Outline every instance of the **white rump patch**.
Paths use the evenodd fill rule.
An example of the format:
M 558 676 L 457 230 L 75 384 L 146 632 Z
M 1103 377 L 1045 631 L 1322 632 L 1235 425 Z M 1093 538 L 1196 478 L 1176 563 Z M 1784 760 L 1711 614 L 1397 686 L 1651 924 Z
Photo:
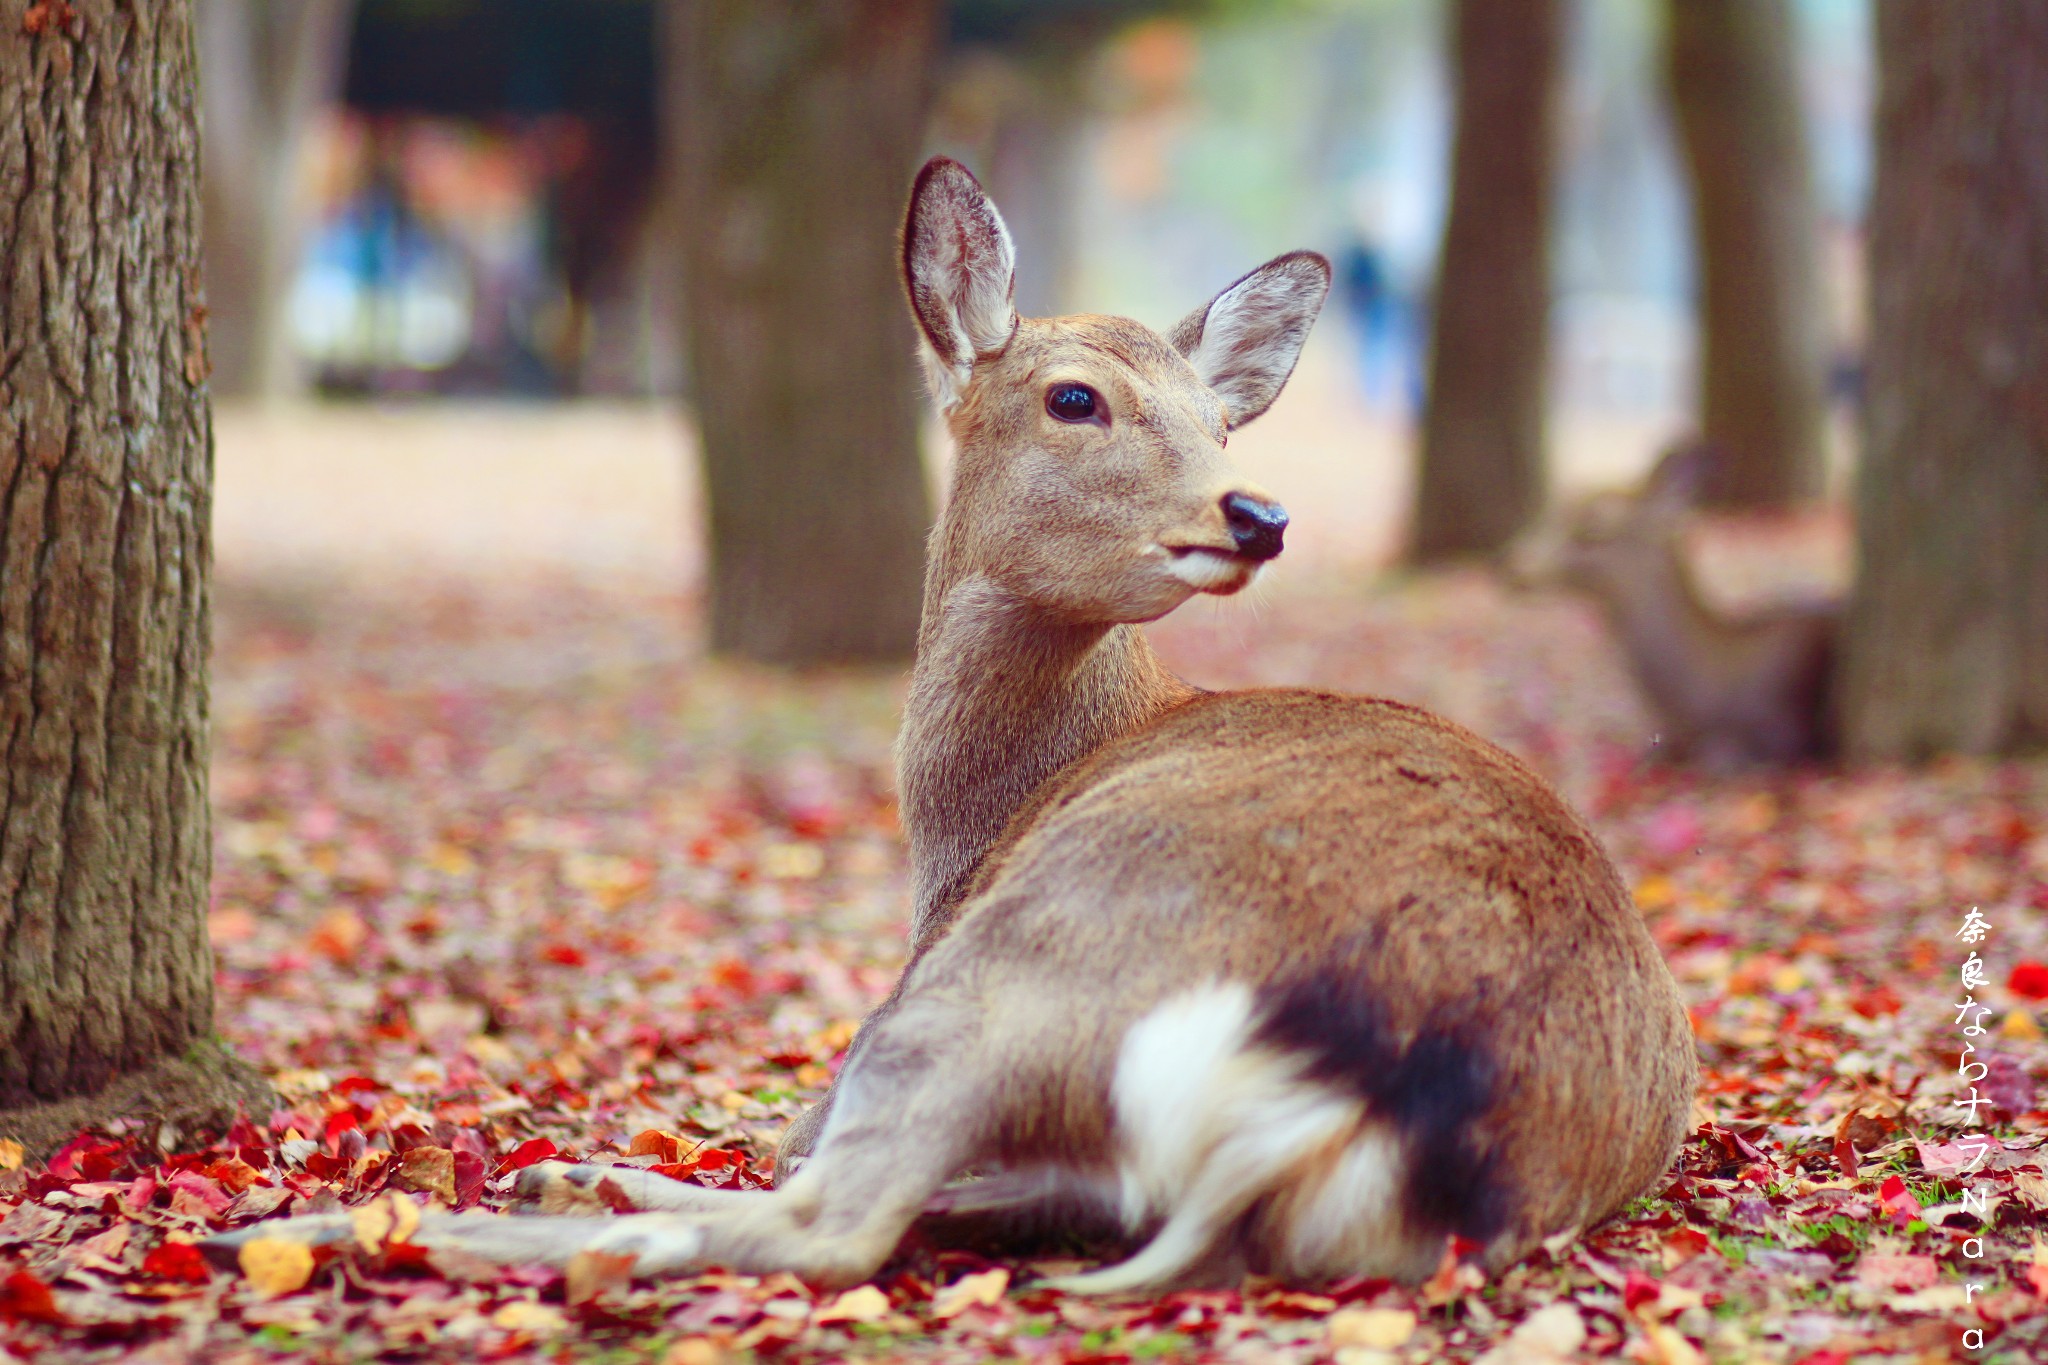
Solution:
M 1074 1292 L 1113 1292 L 1170 1285 L 1196 1267 L 1235 1221 L 1263 1197 L 1287 1189 L 1323 1153 L 1324 1188 L 1343 1205 L 1318 1213 L 1351 1229 L 1384 1227 L 1396 1205 L 1400 1171 L 1392 1137 L 1366 1127 L 1360 1099 L 1302 1076 L 1304 1058 L 1257 1045 L 1252 992 L 1242 984 L 1226 983 L 1170 998 L 1132 1026 L 1122 1045 L 1112 1090 L 1125 1223 L 1134 1230 L 1158 1218 L 1166 1221 L 1136 1256 L 1118 1265 L 1055 1282 Z M 1293 1260 L 1292 1235 L 1280 1229 L 1281 1244 L 1266 1249 L 1277 1264 Z M 1318 1247 L 1332 1240 L 1319 1221 L 1306 1240 Z

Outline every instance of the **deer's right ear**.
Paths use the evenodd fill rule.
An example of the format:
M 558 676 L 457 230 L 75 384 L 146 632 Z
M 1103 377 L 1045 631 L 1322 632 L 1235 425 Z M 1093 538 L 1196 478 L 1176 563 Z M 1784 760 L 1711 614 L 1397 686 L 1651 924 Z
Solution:
M 1721 459 L 1720 448 L 1705 438 L 1693 438 L 1676 443 L 1662 455 L 1645 480 L 1644 499 L 1646 503 L 1664 511 L 1679 513 L 1689 510 L 1699 497 Z
M 921 169 L 912 190 L 903 237 L 903 273 L 910 304 L 924 339 L 924 356 L 935 399 L 942 410 L 954 406 L 967 382 L 977 357 L 1004 350 L 1019 324 L 1014 304 L 1014 246 L 1002 218 L 974 176 L 959 162 L 936 156 Z

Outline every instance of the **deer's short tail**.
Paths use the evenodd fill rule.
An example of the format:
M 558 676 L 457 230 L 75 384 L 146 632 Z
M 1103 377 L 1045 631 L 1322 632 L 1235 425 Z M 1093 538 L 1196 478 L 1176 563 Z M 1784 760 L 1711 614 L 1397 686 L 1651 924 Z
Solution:
M 1483 1050 L 1448 1032 L 1396 1040 L 1356 983 L 1330 972 L 1257 991 L 1236 982 L 1207 987 L 1169 999 L 1133 1024 L 1122 1043 L 1113 1087 L 1123 1219 L 1129 1228 L 1158 1227 L 1150 1242 L 1125 1262 L 1063 1282 L 1077 1292 L 1112 1292 L 1169 1287 L 1231 1262 L 1304 1282 L 1362 1273 L 1421 1280 L 1439 1265 L 1447 1233 L 1490 1242 L 1505 1222 L 1505 1201 L 1474 1134 L 1474 1122 L 1491 1102 L 1491 1079 Z

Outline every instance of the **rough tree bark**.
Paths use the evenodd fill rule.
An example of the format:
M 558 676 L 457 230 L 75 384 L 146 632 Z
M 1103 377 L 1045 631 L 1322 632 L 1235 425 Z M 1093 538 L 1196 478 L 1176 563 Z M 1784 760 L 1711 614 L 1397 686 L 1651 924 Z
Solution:
M 334 105 L 342 89 L 353 0 L 197 0 L 205 126 L 205 263 L 214 390 L 223 395 L 284 396 L 299 388 L 300 375 L 289 343 L 288 293 L 305 237 L 306 215 L 297 168 L 300 147 L 322 111 Z
M 1722 506 L 1771 506 L 1818 495 L 1824 480 L 1827 343 L 1815 196 L 1798 93 L 1793 25 L 1787 0 L 1673 0 L 1667 5 L 1668 71 L 1677 128 L 1689 174 L 1698 275 L 1700 338 L 1699 395 L 1701 432 L 1724 452 L 1702 497 Z
M 896 266 L 896 234 L 922 134 L 937 13 L 933 0 L 669 0 L 666 12 L 667 123 L 683 232 L 683 299 L 710 519 L 710 629 L 715 651 L 788 665 L 908 658 L 914 646 L 929 503 L 918 446 L 920 404 L 910 328 Z
M 2048 158 L 2048 4 L 1955 5 L 1949 0 L 1888 0 L 1876 10 L 1880 74 L 1875 177 L 1870 216 L 1871 339 L 1857 502 L 1859 566 L 1846 629 L 1840 699 L 1846 746 L 1861 758 L 1913 757 L 1937 750 L 2008 751 L 2048 743 Z
M 7 2 L 0 12 L 0 352 L 0 1133 L 41 1149 L 96 1118 L 154 1112 L 184 1127 L 214 1123 L 264 1094 L 214 1040 L 212 960 L 206 930 L 208 872 L 207 741 L 208 572 L 211 453 L 201 306 L 198 136 L 190 0 L 73 0 L 69 5 Z
M 1429 389 L 1424 418 L 1412 553 L 1421 562 L 1500 551 L 1537 514 L 1543 497 L 1550 219 L 1563 11 L 1557 0 L 1459 0 L 1453 19 L 1457 106 L 1450 203 L 1437 282 Z

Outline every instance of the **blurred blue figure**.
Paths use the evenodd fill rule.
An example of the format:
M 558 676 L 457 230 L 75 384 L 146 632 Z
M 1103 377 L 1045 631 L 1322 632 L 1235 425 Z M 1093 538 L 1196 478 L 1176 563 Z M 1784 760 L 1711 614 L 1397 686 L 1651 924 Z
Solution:
M 1340 251 L 1336 265 L 1337 285 L 1357 340 L 1361 387 L 1370 405 L 1404 416 L 1420 410 L 1420 373 L 1415 358 L 1415 327 L 1412 307 L 1395 286 L 1381 249 L 1358 236 Z

